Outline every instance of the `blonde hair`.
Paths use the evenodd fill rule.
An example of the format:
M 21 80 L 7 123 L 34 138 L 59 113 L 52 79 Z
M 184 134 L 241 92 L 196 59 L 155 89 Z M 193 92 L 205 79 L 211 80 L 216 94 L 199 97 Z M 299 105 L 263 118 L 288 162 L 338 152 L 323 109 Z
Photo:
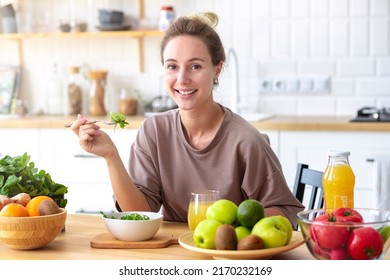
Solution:
M 212 61 L 213 65 L 218 65 L 221 61 L 225 63 L 226 57 L 223 45 L 219 36 L 215 29 L 219 21 L 218 17 L 215 13 L 209 12 L 203 13 L 193 13 L 188 16 L 183 16 L 178 18 L 166 31 L 161 43 L 160 48 L 160 57 L 162 65 L 164 62 L 163 56 L 164 50 L 169 41 L 178 36 L 183 35 L 188 35 L 197 37 L 203 41 L 206 45 L 210 54 Z
M 217 14 L 216 14 L 212 12 L 208 12 L 202 13 L 194 12 L 188 16 L 188 18 L 193 19 L 197 19 L 207 24 L 213 28 L 215 29 L 219 22 L 219 18 L 218 18 Z

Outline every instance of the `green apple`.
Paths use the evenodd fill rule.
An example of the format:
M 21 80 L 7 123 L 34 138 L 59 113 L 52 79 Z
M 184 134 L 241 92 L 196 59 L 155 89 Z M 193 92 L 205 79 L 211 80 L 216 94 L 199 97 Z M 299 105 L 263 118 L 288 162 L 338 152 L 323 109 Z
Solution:
M 273 216 L 268 216 L 270 217 L 265 217 L 256 223 L 252 229 L 251 233 L 257 235 L 263 239 L 265 248 L 271 248 L 280 247 L 285 245 L 287 240 L 287 235 L 288 230 L 283 222 Z
M 246 227 L 242 226 L 239 226 L 235 228 L 236 233 L 238 241 L 240 241 L 242 238 L 251 234 L 251 230 Z
M 207 209 L 206 214 L 206 218 L 216 220 L 224 224 L 233 224 L 236 220 L 236 214 L 238 206 L 233 202 L 229 200 L 225 199 L 220 199 L 211 204 Z
M 194 231 L 193 236 L 194 241 L 198 247 L 206 249 L 215 249 L 215 238 L 218 227 L 222 225 L 222 223 L 216 220 L 212 219 L 205 219 L 200 222 L 196 227 Z
M 287 230 L 287 240 L 285 245 L 287 245 L 290 241 L 292 237 L 293 229 L 291 222 L 286 217 L 279 215 L 274 216 L 272 217 L 279 220 L 286 226 Z

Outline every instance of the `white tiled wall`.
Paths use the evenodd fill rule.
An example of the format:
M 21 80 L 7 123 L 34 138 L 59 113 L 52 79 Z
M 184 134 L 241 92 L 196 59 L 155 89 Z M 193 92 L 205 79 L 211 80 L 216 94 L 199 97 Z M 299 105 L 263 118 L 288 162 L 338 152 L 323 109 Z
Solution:
M 156 0 L 144 0 L 146 20 L 143 24 L 152 24 L 157 21 L 159 8 L 161 4 L 174 4 L 178 16 L 197 11 L 215 11 L 220 17 L 218 29 L 227 50 L 230 46 L 236 50 L 239 60 L 240 92 L 250 106 L 248 110 L 280 114 L 315 115 L 353 115 L 361 106 L 390 106 L 390 0 L 174 0 L 170 1 Z M 86 63 L 93 68 L 106 68 L 109 72 L 110 94 L 116 96 L 120 87 L 135 88 L 147 99 L 161 93 L 160 85 L 159 38 L 151 37 L 145 39 L 145 73 L 138 73 L 137 62 L 138 58 L 136 40 L 121 38 L 28 39 L 23 41 L 24 62 L 25 66 L 24 71 L 22 92 L 23 98 L 29 100 L 32 112 L 44 108 L 46 96 L 46 80 L 49 67 L 54 62 L 59 63 L 66 77 L 66 69 L 69 65 Z M 88 20 L 91 31 L 97 24 L 97 8 L 104 7 L 122 9 L 126 12 L 128 21 L 137 26 L 138 0 L 23 0 L 18 2 L 18 9 L 32 18 L 48 19 L 49 29 L 56 30 L 56 20 L 69 20 L 73 18 L 80 18 Z M 273 93 L 259 93 L 259 77 L 272 74 L 293 75 L 323 74 L 331 76 L 331 88 L 329 93 L 291 93 L 287 94 Z M 0 62 L 15 64 L 18 60 L 15 41 L 0 40 Z M 229 106 L 232 85 L 229 78 L 230 73 L 227 69 L 215 94 L 217 100 Z M 1 5 L 9 1 L 0 0 Z

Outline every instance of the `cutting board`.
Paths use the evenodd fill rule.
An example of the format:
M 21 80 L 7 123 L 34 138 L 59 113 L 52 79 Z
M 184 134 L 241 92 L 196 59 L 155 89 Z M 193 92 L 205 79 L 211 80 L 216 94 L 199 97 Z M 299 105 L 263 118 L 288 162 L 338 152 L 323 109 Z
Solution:
M 95 236 L 90 242 L 90 246 L 94 248 L 109 249 L 145 249 L 162 248 L 178 244 L 178 237 L 172 234 L 164 233 L 157 233 L 151 240 L 133 242 L 127 241 L 123 241 L 119 240 L 114 237 L 109 233 L 103 233 Z

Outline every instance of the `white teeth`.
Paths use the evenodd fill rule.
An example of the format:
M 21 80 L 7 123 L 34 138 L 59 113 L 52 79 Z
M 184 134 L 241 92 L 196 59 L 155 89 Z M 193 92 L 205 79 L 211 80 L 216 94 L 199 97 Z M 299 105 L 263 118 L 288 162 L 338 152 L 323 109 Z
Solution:
M 183 95 L 187 95 L 191 94 L 195 92 L 195 90 L 189 91 L 182 91 L 178 90 L 179 93 Z

